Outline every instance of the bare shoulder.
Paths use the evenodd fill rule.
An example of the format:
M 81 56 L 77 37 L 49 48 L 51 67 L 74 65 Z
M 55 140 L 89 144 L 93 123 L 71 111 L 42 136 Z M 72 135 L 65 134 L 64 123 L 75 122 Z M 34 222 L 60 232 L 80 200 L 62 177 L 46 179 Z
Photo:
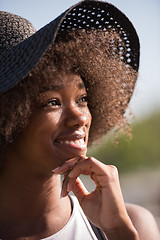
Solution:
M 128 214 L 129 215 L 131 219 L 133 224 L 139 233 L 140 239 L 151 240 L 159 240 L 160 238 L 160 233 L 156 222 L 152 214 L 146 209 L 140 206 L 132 204 L 126 203 L 126 207 Z

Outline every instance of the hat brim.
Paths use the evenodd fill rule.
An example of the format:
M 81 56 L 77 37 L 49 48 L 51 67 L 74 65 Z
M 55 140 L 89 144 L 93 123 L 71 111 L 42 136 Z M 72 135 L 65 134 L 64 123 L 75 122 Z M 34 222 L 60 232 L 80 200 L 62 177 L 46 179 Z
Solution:
M 112 5 L 102 1 L 82 1 L 67 10 L 63 13 L 57 18 L 42 28 L 34 34 L 17 45 L 7 51 L 4 56 L 3 53 L 0 58 L 0 70 L 1 74 L 0 85 L 0 93 L 6 92 L 13 87 L 29 74 L 47 50 L 49 48 L 50 44 L 54 42 L 58 32 L 66 16 L 70 14 L 72 10 L 76 10 L 72 20 L 72 25 L 66 21 L 62 28 L 66 28 L 68 23 L 69 29 L 78 28 L 88 29 L 86 28 L 95 28 L 99 29 L 101 25 L 104 29 L 107 29 L 114 26 L 120 28 L 124 39 L 126 38 L 126 44 L 128 44 L 128 48 L 132 55 L 132 61 L 127 63 L 134 69 L 138 71 L 139 63 L 139 42 L 137 34 L 132 24 L 126 16 L 118 9 Z M 79 12 L 86 9 L 95 9 L 92 12 L 88 10 L 86 19 L 85 24 L 81 21 L 77 24 L 74 23 L 76 17 L 78 19 L 83 18 L 84 14 L 79 17 Z M 95 13 L 94 19 L 97 19 L 101 12 L 101 18 L 102 20 L 97 23 L 96 21 L 91 22 L 91 18 L 87 17 L 92 14 Z M 124 59 L 127 62 L 127 58 L 125 54 Z M 90 24 L 88 26 L 87 20 Z
M 58 31 L 58 27 L 63 19 L 64 15 L 65 16 L 65 12 L 63 14 L 53 21 L 47 25 L 42 28 L 34 34 L 17 45 L 10 49 L 5 53 L 5 56 L 2 55 L 0 59 L 0 66 L 1 78 L 0 93 L 6 92 L 8 90 L 13 87 L 18 83 L 24 78 L 25 78 L 38 62 L 49 46 L 54 40 L 56 36 L 56 32 Z

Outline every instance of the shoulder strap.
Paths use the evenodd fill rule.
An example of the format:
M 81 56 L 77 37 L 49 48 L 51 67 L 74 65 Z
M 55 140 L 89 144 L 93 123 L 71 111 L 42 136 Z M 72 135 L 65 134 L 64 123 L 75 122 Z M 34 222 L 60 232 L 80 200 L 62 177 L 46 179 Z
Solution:
M 105 238 L 104 234 L 101 229 L 92 224 L 89 220 L 88 220 L 96 236 L 98 240 L 106 240 L 106 236 Z
M 107 239 L 101 229 L 92 224 L 89 220 L 88 218 L 89 225 L 90 224 L 92 228 L 92 229 L 94 232 L 98 240 L 107 240 Z M 71 203 L 72 209 L 73 211 L 73 201 L 70 195 L 69 196 Z

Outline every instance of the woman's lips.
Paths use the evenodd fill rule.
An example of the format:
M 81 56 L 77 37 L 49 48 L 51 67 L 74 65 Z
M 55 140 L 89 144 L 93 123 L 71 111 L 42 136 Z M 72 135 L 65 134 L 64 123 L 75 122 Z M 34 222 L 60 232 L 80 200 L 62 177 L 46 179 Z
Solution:
M 59 146 L 60 147 L 66 148 L 67 150 L 67 148 L 74 151 L 74 150 L 79 151 L 86 151 L 87 149 L 86 138 L 84 134 L 76 133 L 74 135 L 70 136 L 66 137 L 68 136 L 62 137 L 64 138 L 59 138 L 55 140 L 55 144 Z
M 82 138 L 78 139 L 74 139 L 70 140 L 66 139 L 64 140 L 60 139 L 55 141 L 55 143 L 60 145 L 61 146 L 75 149 L 80 150 L 86 150 L 87 146 L 85 140 L 85 138 Z

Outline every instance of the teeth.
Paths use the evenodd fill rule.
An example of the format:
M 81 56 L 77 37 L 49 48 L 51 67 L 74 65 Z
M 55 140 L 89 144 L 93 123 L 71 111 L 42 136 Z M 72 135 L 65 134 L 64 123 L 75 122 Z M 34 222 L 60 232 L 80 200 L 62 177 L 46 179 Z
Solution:
M 80 144 L 79 140 L 75 140 L 75 145 L 79 145 Z
M 63 144 L 63 143 L 67 144 L 76 145 L 84 145 L 84 139 L 78 139 L 80 140 L 76 140 L 72 141 L 74 140 L 70 141 L 69 140 L 61 141 L 63 140 L 59 141 L 59 142 Z
M 82 146 L 84 143 L 84 139 L 80 139 L 79 141 Z

